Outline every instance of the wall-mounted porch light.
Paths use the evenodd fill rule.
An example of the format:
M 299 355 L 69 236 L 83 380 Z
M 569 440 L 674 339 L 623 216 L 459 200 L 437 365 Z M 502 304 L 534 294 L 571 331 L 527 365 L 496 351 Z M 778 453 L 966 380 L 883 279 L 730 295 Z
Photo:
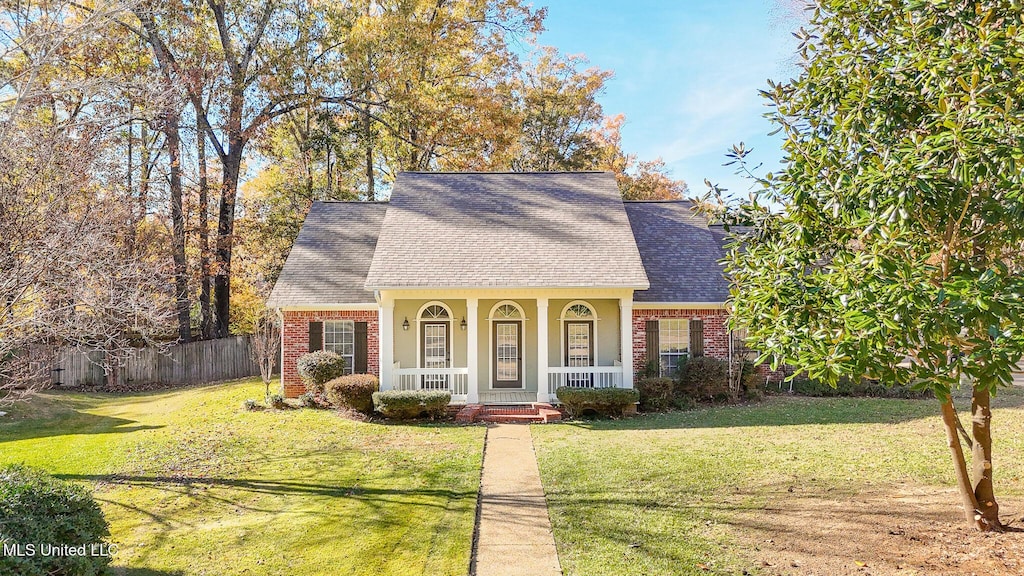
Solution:
M 461 330 L 464 331 L 467 329 L 467 323 L 465 317 L 463 317 L 461 321 L 460 326 Z
M 410 324 L 407 317 L 406 317 L 402 323 L 402 327 L 404 331 L 408 331 L 410 326 Z

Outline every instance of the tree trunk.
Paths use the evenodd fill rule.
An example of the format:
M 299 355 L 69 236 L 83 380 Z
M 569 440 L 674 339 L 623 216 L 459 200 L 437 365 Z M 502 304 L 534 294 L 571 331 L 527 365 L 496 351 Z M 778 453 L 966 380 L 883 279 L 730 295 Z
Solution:
M 179 118 L 177 112 L 172 112 L 165 116 L 164 125 L 169 161 L 170 208 L 173 233 L 173 245 L 172 249 L 174 266 L 176 306 L 177 312 L 179 341 L 188 343 L 191 339 L 190 301 L 188 290 L 187 264 L 185 249 L 186 242 L 182 195 Z
M 233 231 L 235 211 L 235 203 L 242 155 L 241 145 L 234 145 L 226 157 L 222 159 L 223 176 L 219 209 L 216 249 L 216 265 L 217 269 L 214 284 L 215 313 L 216 323 L 216 336 L 220 338 L 229 336 L 231 288 L 230 284 L 233 243 Z
M 211 308 L 211 285 L 209 239 L 209 195 L 206 150 L 206 136 L 204 131 L 200 130 L 197 133 L 197 150 L 199 167 L 199 242 L 201 278 L 200 295 L 201 334 L 204 339 L 210 339 L 214 337 L 214 323 Z
M 116 357 L 108 350 L 104 351 L 105 357 L 104 362 L 107 366 L 104 366 L 105 370 L 106 385 L 107 389 L 113 389 L 117 387 L 120 381 L 120 363 Z
M 365 166 L 367 181 L 367 201 L 376 201 L 374 172 L 373 161 L 373 149 L 371 120 L 368 105 L 364 108 L 363 119 L 363 134 L 365 150 Z
M 977 385 L 973 387 L 972 404 L 972 434 L 974 441 L 972 451 L 973 479 L 973 492 L 978 505 L 978 528 L 987 531 L 1001 531 L 1003 527 L 999 519 L 999 507 L 994 494 L 991 442 L 991 425 L 990 394 L 988 386 Z
M 958 490 L 961 497 L 964 510 L 965 518 L 970 525 L 981 530 L 985 530 L 978 514 L 978 503 L 974 493 L 957 429 L 957 416 L 951 397 L 945 400 L 941 406 L 942 417 L 947 439 L 947 444 L 950 449 L 956 477 Z

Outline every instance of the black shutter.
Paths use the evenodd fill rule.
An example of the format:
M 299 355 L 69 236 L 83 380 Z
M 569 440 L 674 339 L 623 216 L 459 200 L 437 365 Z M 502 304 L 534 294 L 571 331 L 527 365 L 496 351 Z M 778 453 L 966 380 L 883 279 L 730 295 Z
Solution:
M 704 356 L 704 345 L 703 324 L 703 320 L 699 319 L 693 319 L 689 321 L 690 347 L 690 353 L 691 357 L 700 357 Z
M 646 348 L 646 357 L 648 361 L 653 361 L 660 364 L 659 324 L 658 320 L 649 320 L 645 322 Z
M 353 373 L 358 374 L 363 374 L 367 373 L 368 365 L 368 340 L 367 336 L 368 330 L 368 326 L 367 322 L 354 322 L 354 360 Z
M 323 322 L 309 322 L 309 352 L 319 351 L 323 349 Z

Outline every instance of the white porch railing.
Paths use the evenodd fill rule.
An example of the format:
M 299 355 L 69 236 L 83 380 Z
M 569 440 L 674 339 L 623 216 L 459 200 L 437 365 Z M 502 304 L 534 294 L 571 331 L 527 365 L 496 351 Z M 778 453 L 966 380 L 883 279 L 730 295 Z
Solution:
M 400 368 L 396 367 L 393 371 L 393 390 L 435 390 L 448 391 L 452 396 L 452 402 L 465 403 L 468 392 L 468 368 Z
M 585 388 L 625 388 L 623 381 L 623 368 L 620 364 L 616 366 L 569 367 L 548 367 L 548 392 L 550 396 L 554 397 L 556 390 L 561 386 Z

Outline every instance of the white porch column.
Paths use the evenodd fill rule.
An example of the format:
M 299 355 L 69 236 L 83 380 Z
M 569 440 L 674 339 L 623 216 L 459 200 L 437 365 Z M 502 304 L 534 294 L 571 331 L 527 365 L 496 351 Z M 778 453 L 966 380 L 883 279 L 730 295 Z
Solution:
M 380 370 L 380 390 L 389 390 L 394 388 L 393 374 L 394 354 L 394 300 L 390 296 L 386 297 L 382 295 L 379 309 L 378 328 L 378 339 Z
M 621 356 L 621 363 L 623 372 L 622 379 L 622 386 L 625 388 L 633 388 L 634 372 L 633 345 L 633 330 L 632 315 L 633 303 L 632 294 L 629 297 L 620 299 L 620 334 L 621 342 L 620 346 Z
M 478 346 L 479 342 L 478 333 L 478 298 L 466 298 L 466 304 L 467 310 L 466 314 L 467 330 L 467 359 L 468 377 L 467 404 L 474 404 L 479 403 L 479 355 Z
M 536 302 L 537 308 L 537 388 L 537 398 L 538 402 L 548 402 L 551 400 L 548 390 L 548 382 L 549 378 L 548 373 L 549 364 L 548 341 L 548 298 L 537 298 Z

